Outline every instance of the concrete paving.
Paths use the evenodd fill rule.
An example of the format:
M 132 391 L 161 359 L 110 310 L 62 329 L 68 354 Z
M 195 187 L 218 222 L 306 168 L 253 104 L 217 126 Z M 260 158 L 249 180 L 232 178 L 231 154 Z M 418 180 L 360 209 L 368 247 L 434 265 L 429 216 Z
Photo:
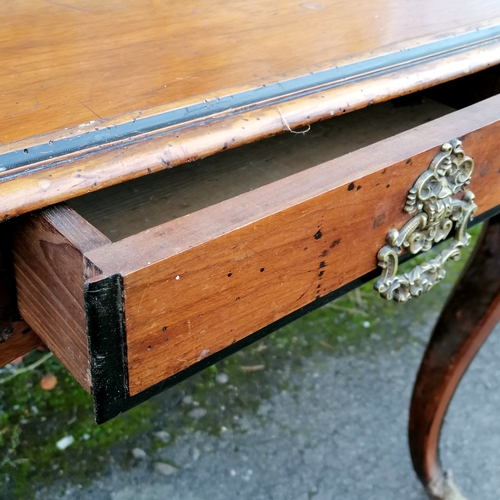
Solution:
M 153 449 L 148 445 L 150 436 L 142 436 L 144 453 L 135 453 L 139 458 L 131 460 L 126 468 L 114 463 L 88 487 L 66 486 L 63 492 L 54 488 L 41 490 L 38 499 L 59 498 L 109 500 L 421 500 L 426 497 L 412 470 L 407 448 L 407 417 L 412 385 L 430 329 L 437 314 L 435 310 L 425 325 L 416 327 L 411 320 L 404 333 L 410 339 L 394 350 L 374 335 L 359 349 L 346 349 L 343 353 L 319 351 L 307 356 L 296 368 L 294 359 L 285 360 L 279 375 L 271 370 L 265 383 L 271 387 L 271 395 L 249 410 L 240 408 L 229 395 L 239 390 L 229 382 L 213 388 L 220 395 L 219 406 L 206 409 L 184 390 L 181 394 L 184 402 L 161 400 L 166 408 L 155 417 L 165 423 L 174 418 L 176 412 L 191 413 L 191 425 L 186 425 L 171 443 Z M 500 329 L 496 328 L 463 380 L 450 408 L 442 436 L 441 455 L 445 467 L 453 470 L 455 481 L 468 500 L 497 500 L 500 496 Z M 218 432 L 205 430 L 197 423 L 206 418 L 220 427 Z M 232 425 L 227 424 L 227 414 L 230 409 Z M 168 464 L 163 470 L 157 463 Z

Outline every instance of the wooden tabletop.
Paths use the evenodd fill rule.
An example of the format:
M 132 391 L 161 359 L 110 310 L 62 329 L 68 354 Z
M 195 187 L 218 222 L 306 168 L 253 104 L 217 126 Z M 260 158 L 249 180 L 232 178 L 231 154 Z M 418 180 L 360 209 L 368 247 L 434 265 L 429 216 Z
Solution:
M 50 203 L 242 144 L 329 116 L 450 79 L 500 61 L 500 3 L 496 0 L 442 0 L 342 1 L 306 2 L 286 0 L 279 2 L 202 0 L 178 2 L 127 0 L 20 0 L 0 4 L 0 190 L 5 194 L 0 216 L 10 216 Z M 149 138 L 147 150 L 125 153 L 120 169 L 116 155 L 108 158 L 93 156 L 101 174 L 97 176 L 88 163 L 59 174 L 66 180 L 77 171 L 88 173 L 80 182 L 54 186 L 54 177 L 42 177 L 41 170 L 50 169 L 51 175 L 81 152 L 102 154 L 107 147 Z M 177 133 L 160 143 L 153 141 L 158 131 L 176 131 L 202 123 L 206 127 L 220 127 L 220 119 L 253 111 L 257 106 L 263 110 L 259 127 L 240 127 L 238 137 L 224 138 L 214 133 L 208 139 L 205 128 L 191 136 Z M 8 184 L 21 174 L 26 200 L 16 203 L 6 195 L 16 196 L 21 184 Z M 265 124 L 267 102 L 274 104 L 272 123 Z M 322 93 L 323 103 L 313 106 L 310 99 Z M 235 130 L 235 123 L 225 123 L 222 128 Z M 401 80 L 394 86 L 394 71 Z M 407 68 L 421 64 L 416 72 Z M 172 150 L 166 155 L 166 142 Z

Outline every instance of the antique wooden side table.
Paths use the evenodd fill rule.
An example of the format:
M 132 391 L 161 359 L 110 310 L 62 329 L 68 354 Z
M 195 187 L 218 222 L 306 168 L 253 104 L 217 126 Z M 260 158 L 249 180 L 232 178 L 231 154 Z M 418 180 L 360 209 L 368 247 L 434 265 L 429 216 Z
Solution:
M 204 1 L 171 2 L 127 0 L 21 0 L 0 5 L 0 364 L 45 343 L 93 398 L 96 422 L 103 422 L 372 277 L 381 275 L 375 286 L 384 299 L 404 301 L 420 296 L 443 277 L 446 259 L 456 259 L 468 241 L 467 223 L 488 219 L 473 257 L 446 306 L 430 342 L 416 382 L 410 417 L 410 447 L 415 469 L 431 498 L 460 498 L 440 469 L 437 451 L 442 419 L 459 379 L 500 315 L 500 268 L 497 257 L 500 246 L 500 107 L 500 2 L 471 0 L 322 2 Z M 423 251 L 447 239 L 444 251 L 399 275 L 398 260 Z

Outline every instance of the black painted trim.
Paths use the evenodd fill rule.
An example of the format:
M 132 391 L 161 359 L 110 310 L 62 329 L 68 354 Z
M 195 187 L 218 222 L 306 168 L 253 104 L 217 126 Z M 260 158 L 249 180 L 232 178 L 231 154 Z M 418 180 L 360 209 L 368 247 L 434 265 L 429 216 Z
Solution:
M 10 170 L 46 160 L 55 159 L 66 154 L 114 142 L 175 125 L 181 125 L 196 119 L 209 118 L 216 114 L 243 107 L 247 110 L 261 106 L 263 102 L 272 99 L 282 102 L 332 88 L 354 79 L 373 78 L 374 74 L 382 74 L 397 67 L 401 68 L 422 60 L 431 60 L 446 53 L 449 55 L 470 49 L 474 45 L 483 45 L 497 40 L 500 35 L 500 25 L 476 30 L 407 49 L 378 56 L 368 59 L 267 85 L 263 85 L 257 88 L 172 110 L 155 115 L 135 119 L 126 123 L 115 125 L 49 142 L 37 144 L 29 149 L 14 150 L 0 155 L 0 172 Z M 41 168 L 49 168 L 49 164 Z
M 112 418 L 108 410 L 128 397 L 129 392 L 128 381 L 127 351 L 124 313 L 123 286 L 123 277 L 117 274 L 105 278 L 96 282 L 86 283 L 84 290 L 84 299 L 87 322 L 87 333 L 89 349 L 92 392 L 94 404 L 94 415 L 97 423 L 102 423 Z

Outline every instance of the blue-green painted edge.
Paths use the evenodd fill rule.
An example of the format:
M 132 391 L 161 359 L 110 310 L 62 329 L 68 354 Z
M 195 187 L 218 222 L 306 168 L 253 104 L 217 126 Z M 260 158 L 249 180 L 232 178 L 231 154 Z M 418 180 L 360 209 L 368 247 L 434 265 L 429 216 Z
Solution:
M 428 60 L 448 52 L 455 52 L 469 49 L 471 45 L 490 42 L 494 38 L 500 36 L 500 26 L 494 26 L 473 31 L 387 54 L 291 79 L 263 86 L 250 90 L 154 115 L 135 119 L 129 122 L 111 126 L 58 140 L 38 144 L 28 149 L 14 150 L 0 155 L 0 173 L 42 161 L 53 159 L 63 155 L 133 137 L 137 135 L 175 125 L 179 125 L 195 119 L 208 118 L 215 114 L 243 107 L 247 109 L 261 105 L 263 101 L 272 99 L 284 101 L 317 92 L 317 86 L 324 90 L 337 86 L 346 79 L 363 78 L 368 74 L 379 73 L 392 69 L 396 66 L 400 67 L 411 64 L 420 59 Z

